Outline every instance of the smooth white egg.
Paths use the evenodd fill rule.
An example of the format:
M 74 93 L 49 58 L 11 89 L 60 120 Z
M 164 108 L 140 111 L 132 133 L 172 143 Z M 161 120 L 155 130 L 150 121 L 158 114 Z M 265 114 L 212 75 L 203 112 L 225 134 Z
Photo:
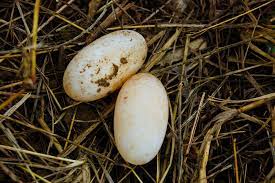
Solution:
M 166 132 L 168 121 L 168 116 L 169 112 L 168 107 L 168 97 L 165 89 L 160 80 L 151 74 L 147 73 L 140 73 L 133 76 L 125 82 L 120 91 L 116 102 L 114 116 L 114 133 L 116 146 L 123 159 L 130 163 L 137 165 L 141 165 L 149 162 L 156 156 L 160 149 L 164 139 Z
M 82 101 L 84 102 L 93 101 L 104 97 L 121 87 L 121 86 L 127 79 L 138 71 L 142 66 L 147 55 L 147 45 L 145 40 L 141 34 L 131 30 L 119 30 L 121 31 L 116 31 L 101 37 L 82 49 L 71 61 L 66 68 L 63 79 L 63 86 L 66 94 L 76 101 Z

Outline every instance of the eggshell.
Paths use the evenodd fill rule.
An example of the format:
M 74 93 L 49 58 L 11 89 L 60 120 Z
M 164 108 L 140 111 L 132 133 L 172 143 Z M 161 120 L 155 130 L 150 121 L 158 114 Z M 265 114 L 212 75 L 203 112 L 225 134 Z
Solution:
M 147 55 L 147 47 L 146 42 L 142 35 L 134 31 L 128 30 L 119 30 L 121 31 L 116 31 L 101 37 L 82 49 L 71 61 L 66 68 L 63 79 L 63 87 L 68 96 L 77 101 L 93 101 L 104 97 L 117 89 L 131 76 L 139 70 L 144 62 Z
M 116 146 L 123 159 L 130 163 L 137 165 L 141 165 L 149 162 L 156 156 L 162 145 L 166 132 L 168 121 L 168 99 L 166 91 L 160 80 L 151 74 L 147 73 L 140 73 L 133 76 L 125 82 L 120 91 L 116 102 L 114 116 L 114 133 Z

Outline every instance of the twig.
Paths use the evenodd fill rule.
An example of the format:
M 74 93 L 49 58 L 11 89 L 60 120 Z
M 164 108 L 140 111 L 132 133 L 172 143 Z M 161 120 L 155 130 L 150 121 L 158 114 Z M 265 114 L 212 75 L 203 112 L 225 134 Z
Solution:
M 127 1 L 124 1 L 121 6 L 123 6 L 123 10 L 119 7 L 115 9 L 115 11 L 110 14 L 99 26 L 99 27 L 96 28 L 91 35 L 87 38 L 86 43 L 90 43 L 95 39 L 96 39 L 103 29 L 104 29 L 113 23 L 118 17 L 122 16 L 123 12 L 124 11 L 122 10 L 126 11 L 130 8 L 134 6 L 134 4 L 132 3 L 128 3 L 130 4 L 125 5 Z
M 224 21 L 211 26 L 201 30 L 201 31 L 194 33 L 195 34 L 200 34 L 218 26 L 222 25 L 226 23 L 234 20 L 243 16 L 259 9 L 272 3 L 275 0 L 271 0 L 267 2 L 263 4 L 262 4 L 259 6 L 250 10 L 240 14 L 236 16 L 231 18 Z
M 207 183 L 206 174 L 206 167 L 209 157 L 210 146 L 214 135 L 218 135 L 222 125 L 232 119 L 238 115 L 242 112 L 246 112 L 258 107 L 262 105 L 271 100 L 275 99 L 273 95 L 269 95 L 268 94 L 269 98 L 266 98 L 253 102 L 238 109 L 233 109 L 225 111 L 221 113 L 214 117 L 212 121 L 215 122 L 215 123 L 212 128 L 208 130 L 204 138 L 204 140 L 200 148 L 200 152 L 203 156 L 202 160 L 200 163 L 199 182 L 202 183 Z M 267 96 L 263 96 L 261 97 L 265 97 Z
M 10 146 L 0 145 L 0 149 L 10 150 L 13 151 L 20 152 L 28 154 L 35 156 L 39 156 L 41 157 L 48 158 L 56 160 L 64 161 L 66 162 L 73 163 L 77 162 L 83 164 L 81 163 L 85 163 L 82 161 L 69 159 L 67 158 L 58 157 L 54 156 L 41 153 L 30 151 L 28 150 L 15 148 Z
M 272 113 L 271 128 L 272 126 L 272 134 L 275 134 L 275 105 L 272 112 Z M 272 143 L 274 149 L 275 147 L 275 135 L 272 135 Z
M 174 135 L 173 135 L 171 140 L 172 146 L 171 144 L 171 149 L 169 163 L 159 182 L 159 183 L 163 183 L 164 182 L 167 175 L 171 167 L 173 160 L 175 148 L 175 144 L 176 140 Z M 175 129 L 175 122 L 177 111 L 175 107 L 174 109 L 174 113 L 172 109 L 170 100 L 169 99 L 169 104 L 171 120 L 171 128 L 173 132 Z
M 47 22 L 45 22 L 40 26 L 38 28 L 36 32 L 36 34 L 39 32 L 47 25 L 56 17 L 54 16 L 49 17 L 46 21 Z M 75 1 L 76 0 L 69 0 L 68 2 L 57 10 L 56 13 L 60 14 L 67 6 Z M 18 46 L 22 46 L 28 39 L 27 38 L 23 40 Z M 33 32 L 30 36 L 31 37 L 33 36 Z
M 31 173 L 37 178 L 43 182 L 47 183 L 51 183 L 51 182 L 39 175 L 33 172 L 31 172 L 27 169 L 22 166 L 19 166 L 21 169 L 28 173 Z
M 153 56 L 148 62 L 145 66 L 144 70 L 148 72 L 149 71 L 151 70 L 154 65 L 158 63 L 165 54 L 167 50 L 174 42 L 178 37 L 180 35 L 181 31 L 181 30 L 179 27 L 175 32 L 170 38 L 164 45 L 160 50 L 159 52 L 154 55 Z
M 39 118 L 37 119 L 39 123 L 43 129 L 49 132 L 51 132 L 50 128 L 48 126 L 44 120 L 44 100 L 42 97 L 41 102 L 41 114 Z M 53 143 L 56 148 L 57 149 L 59 153 L 63 152 L 63 149 L 56 137 L 52 137 L 51 139 L 53 140 Z
M 199 122 L 200 113 L 203 107 L 204 98 L 205 96 L 205 92 L 204 92 L 201 98 L 198 109 L 195 119 L 191 132 L 191 133 L 188 144 L 185 154 L 185 161 L 186 163 L 188 153 L 189 153 L 191 145 L 192 145 L 192 141 L 195 134 L 195 131 L 197 126 L 198 120 Z
M 236 140 L 234 137 L 233 142 L 233 147 L 234 159 L 235 175 L 236 183 L 239 183 L 239 179 L 238 166 L 237 154 L 236 145 Z
M 74 113 L 71 121 L 69 130 L 66 140 L 67 140 L 64 146 L 64 149 L 66 149 L 68 144 L 68 139 L 69 141 L 71 133 L 75 120 L 75 119 L 77 112 L 77 106 L 74 111 Z
M 33 35 L 32 42 L 32 47 L 31 51 L 32 57 L 31 57 L 32 62 L 31 69 L 31 77 L 33 84 L 36 82 L 36 55 L 37 41 L 38 25 L 39 16 L 40 4 L 40 0 L 36 0 L 35 3 L 33 19 L 33 23 L 32 34 Z
M 1 129 L 7 137 L 12 145 L 15 147 L 16 147 L 17 151 L 16 151 L 19 156 L 21 160 L 25 160 L 24 159 L 25 154 L 22 155 L 20 151 L 17 150 L 21 148 L 18 143 L 15 137 L 12 132 L 11 132 L 9 128 L 6 128 L 2 122 L 6 119 L 0 117 L 0 127 Z M 30 93 L 28 93 L 15 105 L 9 109 L 4 113 L 4 116 L 7 117 L 13 114 L 30 96 Z M 31 175 L 34 179 L 35 181 L 35 178 L 32 171 L 28 165 L 26 165 L 26 166 L 29 171 Z
M 9 176 L 13 181 L 19 183 L 23 183 L 9 168 L 4 164 L 1 162 L 0 163 L 0 167 L 3 171 L 3 172 Z
M 188 87 L 188 82 L 186 76 L 187 75 L 186 68 L 187 63 L 186 62 L 188 54 L 190 39 L 190 35 L 187 35 L 185 45 L 183 52 L 184 52 L 183 57 L 182 64 L 181 68 L 180 81 L 178 88 L 178 112 L 179 116 L 178 120 L 179 136 L 179 141 L 178 146 L 179 150 L 178 159 L 178 169 L 179 167 L 178 174 L 178 182 L 182 182 L 183 166 L 182 168 L 183 160 L 183 154 L 184 156 L 183 149 L 183 145 L 182 138 L 183 140 L 182 133 L 182 114 L 181 116 L 182 106 L 183 86 Z
M 125 29 L 134 29 L 151 28 L 203 28 L 207 26 L 204 24 L 180 24 L 172 23 L 174 24 L 170 23 L 172 24 L 163 24 L 147 25 L 126 25 L 114 27 L 108 28 L 106 29 L 112 31 L 114 30 Z
M 6 100 L 2 103 L 0 105 L 0 110 L 4 109 L 4 108 L 12 102 L 24 92 L 24 90 L 20 90 L 19 92 L 12 95 Z
M 19 85 L 22 85 L 24 83 L 22 81 L 18 81 L 18 82 L 13 83 L 3 86 L 0 87 L 0 90 L 11 88 Z
M 271 123 L 271 127 L 272 131 L 271 130 L 272 134 L 272 145 L 271 149 L 272 147 L 273 162 L 273 168 L 271 171 L 272 172 L 273 169 L 273 171 L 273 175 L 271 179 L 272 181 L 272 183 L 275 182 L 275 175 L 274 177 L 275 173 L 275 160 L 274 162 L 275 152 L 274 154 L 275 150 L 275 134 L 274 136 L 275 132 L 275 105 L 273 109 L 271 116 L 272 115 Z M 268 175 L 270 175 L 269 173 Z

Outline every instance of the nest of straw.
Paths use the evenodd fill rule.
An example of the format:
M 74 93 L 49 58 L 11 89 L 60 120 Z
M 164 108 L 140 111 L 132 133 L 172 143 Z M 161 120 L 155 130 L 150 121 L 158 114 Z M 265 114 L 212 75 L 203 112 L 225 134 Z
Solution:
M 243 1 L 231 0 L 197 0 L 193 1 L 181 0 L 156 1 L 102 0 L 61 0 L 57 1 L 5 0 L 0 2 L 0 182 L 75 182 L 201 182 L 275 182 L 275 150 L 275 114 L 274 101 L 275 97 L 274 20 L 274 0 L 247 0 Z M 62 85 L 62 77 L 67 64 L 80 49 L 106 33 L 121 29 L 134 29 L 145 37 L 150 51 L 143 69 L 157 76 L 162 82 L 167 90 L 170 102 L 170 113 L 169 124 L 165 140 L 157 157 L 144 166 L 134 166 L 124 161 L 119 154 L 113 141 L 113 111 L 117 92 L 103 99 L 94 102 L 84 103 L 72 101 L 64 92 Z

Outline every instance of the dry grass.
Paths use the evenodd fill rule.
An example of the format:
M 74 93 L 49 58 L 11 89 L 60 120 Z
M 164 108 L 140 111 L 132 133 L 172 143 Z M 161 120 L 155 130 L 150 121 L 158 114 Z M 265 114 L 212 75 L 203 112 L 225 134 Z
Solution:
M 74 0 L 45 1 L 15 0 L 5 0 L 0 2 L 0 168 L 0 182 L 51 182 L 55 183 L 76 182 L 201 182 L 275 182 L 275 104 L 275 61 L 274 0 L 213 0 L 209 1 L 201 0 L 190 1 L 185 12 L 181 14 L 167 6 L 172 0 L 164 1 L 92 0 L 88 1 Z M 117 92 L 103 99 L 88 103 L 75 102 L 66 96 L 62 87 L 62 76 L 67 64 L 81 48 L 106 33 L 124 28 L 137 30 L 146 38 L 149 48 L 148 56 L 142 70 L 150 72 L 157 76 L 166 87 L 169 97 L 170 114 L 169 125 L 164 143 L 157 157 L 145 166 L 134 166 L 125 162 L 117 152 L 113 138 L 113 110 Z M 194 40 L 203 40 L 196 46 Z

